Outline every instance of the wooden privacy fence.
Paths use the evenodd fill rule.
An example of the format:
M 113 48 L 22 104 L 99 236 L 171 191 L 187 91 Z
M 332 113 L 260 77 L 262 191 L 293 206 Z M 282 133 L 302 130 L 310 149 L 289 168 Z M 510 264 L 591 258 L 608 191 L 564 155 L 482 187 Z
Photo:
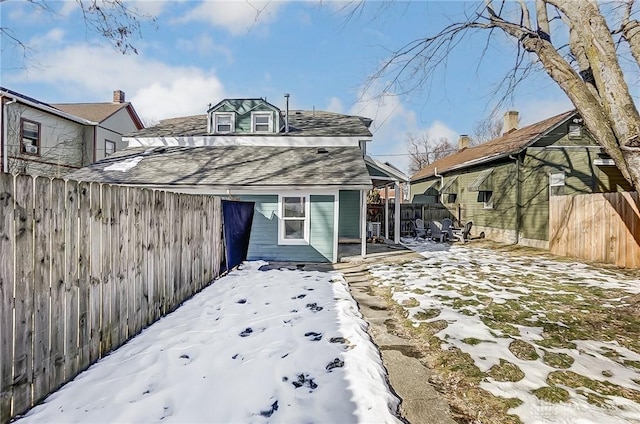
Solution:
M 568 196 L 550 196 L 549 232 L 551 252 L 558 255 L 575 257 L 592 261 L 608 263 L 630 268 L 640 268 L 640 227 L 639 196 L 637 192 L 626 192 L 622 193 L 602 193 Z
M 404 203 L 400 205 L 401 219 L 400 227 L 401 231 L 401 236 L 408 236 L 413 234 L 413 223 L 417 217 L 426 221 L 440 221 L 445 218 L 454 219 L 454 217 L 450 211 L 444 206 L 440 204 L 422 204 Z
M 116 348 L 203 288 L 219 275 L 223 252 L 221 236 L 221 199 L 209 196 L 189 195 L 112 185 L 0 174 L 0 423 L 6 423 L 11 417 L 24 412 L 110 351 Z

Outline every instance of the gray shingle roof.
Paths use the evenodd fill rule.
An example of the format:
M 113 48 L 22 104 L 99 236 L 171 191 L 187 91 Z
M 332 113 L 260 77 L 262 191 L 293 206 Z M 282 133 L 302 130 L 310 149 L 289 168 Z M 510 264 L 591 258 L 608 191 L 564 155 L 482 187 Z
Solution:
M 201 147 L 184 147 L 172 146 L 149 149 L 145 147 L 126 149 L 69 175 L 71 179 L 133 185 L 156 185 L 258 188 L 272 186 L 371 186 L 371 181 L 361 151 L 358 147 L 329 147 L 325 148 L 232 146 L 218 147 L 207 146 Z M 110 165 L 137 156 L 143 157 L 138 164 L 126 172 L 104 169 Z M 327 153 L 319 153 L 320 149 Z
M 290 110 L 289 115 L 290 136 L 306 136 L 349 137 L 357 136 L 370 138 L 372 134 L 368 128 L 371 122 L 369 118 L 321 111 Z M 141 138 L 154 137 L 168 137 L 207 136 L 207 114 L 167 119 L 161 121 L 156 125 L 127 135 L 127 137 Z M 234 135 L 250 136 L 257 135 L 262 137 L 266 134 L 238 133 Z M 287 134 L 282 132 L 272 135 L 282 136 Z

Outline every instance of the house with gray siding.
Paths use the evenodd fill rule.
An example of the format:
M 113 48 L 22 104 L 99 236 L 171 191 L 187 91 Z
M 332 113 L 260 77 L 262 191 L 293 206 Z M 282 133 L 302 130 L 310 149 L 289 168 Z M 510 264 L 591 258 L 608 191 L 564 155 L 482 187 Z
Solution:
M 518 112 L 511 111 L 506 113 L 502 136 L 473 147 L 469 146 L 469 137 L 460 136 L 459 150 L 455 153 L 432 163 L 411 176 L 410 191 L 412 203 L 442 203 L 461 224 L 473 220 L 472 235 L 483 232 L 487 238 L 498 241 L 547 248 L 549 243 L 549 196 L 603 192 L 630 191 L 631 185 L 624 179 L 612 160 L 594 140 L 576 111 L 569 111 L 522 128 L 517 128 Z
M 0 87 L 0 160 L 2 172 L 23 173 L 48 177 L 61 177 L 74 170 L 103 158 L 116 151 L 125 147 L 127 143 L 122 141 L 123 134 L 142 129 L 143 125 L 131 103 L 125 102 L 124 93 L 119 90 L 115 90 L 112 102 L 88 103 L 49 104 L 9 89 Z
M 280 261 L 337 262 L 339 241 L 355 241 L 361 244 L 364 256 L 366 244 L 366 194 L 372 187 L 395 184 L 397 175 L 371 176 L 367 164 L 374 161 L 366 156 L 366 147 L 372 137 L 369 127 L 372 121 L 368 118 L 320 111 L 282 110 L 263 99 L 225 99 L 207 109 L 207 114 L 167 119 L 154 126 L 130 134 L 126 137 L 129 147 L 73 174 L 73 179 L 139 186 L 178 192 L 207 194 L 256 203 L 247 258 Z

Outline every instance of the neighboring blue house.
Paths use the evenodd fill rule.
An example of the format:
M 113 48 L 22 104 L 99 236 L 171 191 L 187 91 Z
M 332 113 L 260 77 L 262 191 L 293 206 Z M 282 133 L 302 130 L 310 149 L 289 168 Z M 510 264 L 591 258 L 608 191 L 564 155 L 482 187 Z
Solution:
M 262 99 L 226 99 L 212 107 L 203 115 L 168 119 L 128 136 L 129 148 L 119 152 L 102 161 L 74 173 L 71 177 L 81 180 L 140 186 L 180 192 L 210 194 L 256 202 L 248 258 L 278 261 L 337 262 L 339 241 L 356 241 L 362 244 L 362 254 L 366 254 L 366 192 L 372 188 L 392 185 L 399 186 L 398 173 L 380 174 L 380 169 L 370 176 L 372 159 L 366 156 L 366 146 L 372 137 L 369 127 L 372 121 L 368 118 L 318 111 L 281 110 Z

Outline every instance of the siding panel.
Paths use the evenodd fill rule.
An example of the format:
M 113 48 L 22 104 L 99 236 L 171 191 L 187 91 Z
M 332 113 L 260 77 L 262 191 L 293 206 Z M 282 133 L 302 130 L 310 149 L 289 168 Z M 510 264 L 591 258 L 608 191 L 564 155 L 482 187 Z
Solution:
M 360 227 L 359 223 L 360 217 L 360 193 L 356 190 L 346 191 L 342 189 L 339 193 L 339 237 L 350 238 L 360 238 Z

